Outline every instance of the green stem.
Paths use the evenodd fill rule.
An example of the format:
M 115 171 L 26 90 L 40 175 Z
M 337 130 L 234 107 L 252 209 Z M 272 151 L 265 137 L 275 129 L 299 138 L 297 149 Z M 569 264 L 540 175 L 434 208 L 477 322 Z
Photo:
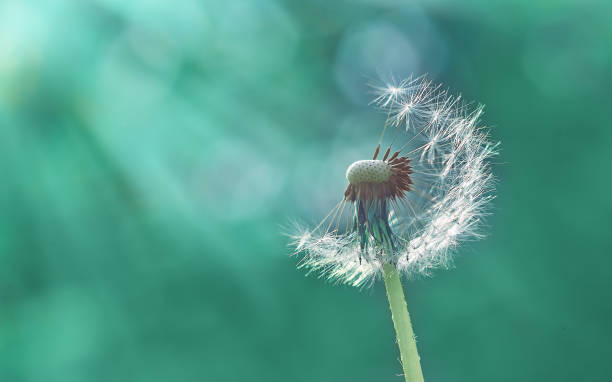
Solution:
M 408 311 L 400 278 L 395 266 L 390 263 L 386 263 L 383 267 L 383 277 L 392 315 L 393 322 L 396 334 L 404 374 L 406 382 L 422 382 L 424 381 L 415 339 Z

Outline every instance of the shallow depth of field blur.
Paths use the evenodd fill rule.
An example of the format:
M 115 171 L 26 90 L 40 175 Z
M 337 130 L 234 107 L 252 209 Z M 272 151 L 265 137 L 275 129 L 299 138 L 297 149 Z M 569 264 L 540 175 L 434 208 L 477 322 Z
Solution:
M 462 246 L 453 269 L 405 285 L 426 381 L 604 381 L 612 378 L 609 356 L 612 315 L 611 161 L 612 7 L 608 1 L 509 2 L 467 1 L 323 1 L 240 0 L 234 1 L 2 0 L 0 12 L 0 381 L 17 381 L 402 381 L 393 329 L 382 285 L 364 290 L 334 286 L 296 269 L 282 233 L 293 218 L 314 223 L 343 197 L 346 166 L 371 155 L 385 116 L 369 106 L 368 81 L 424 73 L 468 99 L 486 104 L 484 123 L 492 127 L 492 138 L 504 144 L 493 169 L 500 180 L 487 240 Z

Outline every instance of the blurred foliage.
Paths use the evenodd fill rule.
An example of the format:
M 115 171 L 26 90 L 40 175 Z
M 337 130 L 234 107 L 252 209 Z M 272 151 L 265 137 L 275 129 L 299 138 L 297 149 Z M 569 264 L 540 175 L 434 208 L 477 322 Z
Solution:
M 0 381 L 395 381 L 400 370 L 390 317 L 381 285 L 364 291 L 330 285 L 295 269 L 281 232 L 292 217 L 314 222 L 342 197 L 346 165 L 371 153 L 384 117 L 369 107 L 368 81 L 424 73 L 486 106 L 485 123 L 493 125 L 493 138 L 504 143 L 496 169 L 500 192 L 486 241 L 463 247 L 455 270 L 407 284 L 407 293 L 427 381 L 603 381 L 612 379 L 612 366 L 608 360 L 612 315 L 610 178 L 612 54 L 612 8 L 609 1 L 505 2 L 469 1 L 302 1 L 244 0 L 230 1 L 2 0 L 0 4 Z

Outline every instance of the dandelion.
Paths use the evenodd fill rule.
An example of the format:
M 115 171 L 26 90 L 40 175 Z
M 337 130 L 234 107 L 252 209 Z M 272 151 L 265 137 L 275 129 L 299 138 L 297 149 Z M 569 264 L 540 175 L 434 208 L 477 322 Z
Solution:
M 481 238 L 480 229 L 493 193 L 494 180 L 488 162 L 496 153 L 497 144 L 490 143 L 487 129 L 478 126 L 483 107 L 464 103 L 461 98 L 450 94 L 423 77 L 373 87 L 376 94 L 373 103 L 386 112 L 387 118 L 372 158 L 356 161 L 349 166 L 346 173 L 348 185 L 342 199 L 315 229 L 302 228 L 292 237 L 296 252 L 302 255 L 300 266 L 317 272 L 334 281 L 355 286 L 371 285 L 376 279 L 384 279 L 395 327 L 406 381 L 423 381 L 420 363 L 400 280 L 400 274 L 410 278 L 420 275 L 429 275 L 435 268 L 445 268 L 450 265 L 453 251 L 460 242 Z

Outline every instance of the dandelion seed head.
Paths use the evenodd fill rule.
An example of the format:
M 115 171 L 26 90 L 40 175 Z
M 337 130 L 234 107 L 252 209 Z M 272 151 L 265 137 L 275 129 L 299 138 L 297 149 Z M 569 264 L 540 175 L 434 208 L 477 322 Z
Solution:
M 431 274 L 434 269 L 451 266 L 453 253 L 461 242 L 483 238 L 481 227 L 493 194 L 494 178 L 490 170 L 489 159 L 497 154 L 497 145 L 489 142 L 487 129 L 478 125 L 484 107 L 470 105 L 423 77 L 418 77 L 392 83 L 374 86 L 375 96 L 373 103 L 387 113 L 388 119 L 372 158 L 364 159 L 350 164 L 346 173 L 348 184 L 342 200 L 317 227 L 298 229 L 292 236 L 294 248 L 301 256 L 299 266 L 335 281 L 356 286 L 369 285 L 381 276 L 384 263 L 393 263 L 402 274 L 408 277 Z

